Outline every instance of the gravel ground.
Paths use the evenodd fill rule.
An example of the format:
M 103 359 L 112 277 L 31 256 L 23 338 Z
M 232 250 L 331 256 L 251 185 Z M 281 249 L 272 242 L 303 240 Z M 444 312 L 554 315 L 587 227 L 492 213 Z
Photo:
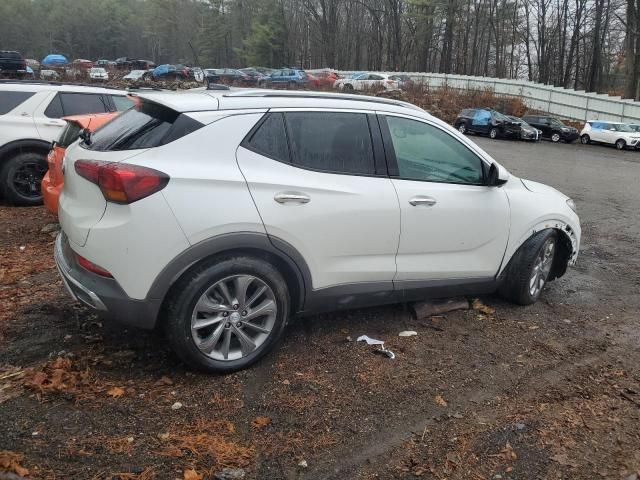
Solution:
M 212 478 L 225 467 L 243 469 L 247 479 L 637 479 L 640 472 L 640 331 L 637 324 L 640 301 L 640 192 L 640 152 L 619 152 L 605 147 L 543 143 L 533 144 L 477 138 L 477 142 L 517 175 L 550 184 L 576 199 L 583 226 L 582 250 L 577 266 L 547 288 L 540 303 L 527 308 L 512 306 L 493 296 L 481 299 L 496 312 L 459 311 L 431 321 L 415 321 L 401 305 L 320 316 L 293 322 L 279 350 L 250 370 L 224 376 L 209 376 L 187 372 L 156 333 L 127 331 L 98 319 L 85 308 L 71 304 L 57 278 L 51 256 L 53 237 L 44 228 L 53 220 L 42 208 L 0 208 L 0 469 L 29 474 L 34 478 L 157 479 Z M 396 360 L 373 354 L 372 348 L 346 340 L 362 334 L 385 339 Z M 397 332 L 416 329 L 418 336 L 403 338 Z

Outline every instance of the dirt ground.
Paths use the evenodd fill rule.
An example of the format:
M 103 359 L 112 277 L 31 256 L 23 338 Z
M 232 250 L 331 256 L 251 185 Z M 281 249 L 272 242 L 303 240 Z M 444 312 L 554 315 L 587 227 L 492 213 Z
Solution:
M 635 479 L 640 475 L 640 192 L 640 152 L 619 152 L 605 147 L 521 143 L 478 139 L 479 143 L 517 175 L 549 183 L 575 198 L 583 223 L 582 249 L 577 266 L 548 286 L 540 303 L 522 309 L 491 296 L 481 300 L 496 311 L 461 311 L 431 320 L 415 321 L 402 305 L 319 316 L 293 322 L 280 348 L 250 370 L 223 376 L 190 373 L 172 354 L 159 334 L 127 330 L 101 321 L 87 309 L 71 302 L 58 279 L 52 259 L 52 218 L 41 208 L 0 207 L 0 470 L 46 479 L 210 479 L 225 468 L 242 468 L 247 479 Z M 385 340 L 397 359 L 374 354 L 372 348 L 350 340 L 362 334 Z M 416 337 L 397 337 L 400 330 L 417 330 Z M 16 478 L 1 472 L 0 479 Z

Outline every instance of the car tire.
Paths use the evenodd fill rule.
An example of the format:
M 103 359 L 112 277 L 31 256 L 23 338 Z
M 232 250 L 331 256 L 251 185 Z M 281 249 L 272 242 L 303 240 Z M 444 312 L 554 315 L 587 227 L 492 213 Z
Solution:
M 348 91 L 353 91 L 354 89 L 353 85 L 348 83 L 343 86 L 343 90 Z
M 268 262 L 247 256 L 235 256 L 207 261 L 184 276 L 172 289 L 164 316 L 164 328 L 169 343 L 178 356 L 191 368 L 209 372 L 227 373 L 246 368 L 259 360 L 271 350 L 282 336 L 288 319 L 290 301 L 287 284 L 278 270 Z M 250 298 L 243 304 L 242 298 L 255 296 L 262 287 L 266 290 L 251 302 Z M 256 304 L 267 313 L 250 319 L 251 315 L 257 313 Z M 240 341 L 247 338 L 254 344 L 255 348 L 248 347 Z M 226 295 L 231 301 L 224 301 L 222 284 L 226 285 Z M 220 317 L 208 326 L 201 326 L 214 317 Z M 243 290 L 240 285 L 245 285 L 245 295 L 237 294 Z M 211 313 L 211 317 L 198 318 L 198 316 Z M 201 320 L 199 329 L 194 327 L 197 320 Z M 212 310 L 203 313 L 202 308 Z M 227 355 L 225 360 L 225 343 Z
M 457 128 L 460 133 L 464 135 L 466 132 L 466 124 L 463 122 L 461 122 L 458 126 Z
M 288 89 L 297 90 L 298 88 L 298 84 L 294 81 L 290 81 L 288 84 Z
M 585 134 L 583 134 L 580 138 L 581 143 L 585 145 L 590 144 L 591 142 L 589 135 Z
M 617 150 L 624 150 L 626 146 L 626 144 L 625 140 L 621 139 L 619 139 L 615 142 L 615 146 Z
M 7 202 L 17 206 L 32 206 L 41 205 L 43 201 L 41 186 L 42 179 L 48 170 L 48 166 L 44 155 L 33 152 L 26 152 L 14 156 L 5 161 L 0 170 L 0 192 Z
M 552 133 L 551 137 L 551 141 L 554 143 L 558 143 L 561 139 L 561 137 L 559 133 Z
M 499 133 L 497 128 L 494 127 L 490 129 L 489 133 L 489 137 L 492 139 L 497 139 L 498 137 L 498 133 Z
M 503 297 L 519 305 L 529 305 L 535 303 L 539 298 L 542 290 L 545 286 L 554 263 L 555 255 L 557 251 L 557 233 L 551 229 L 546 229 L 530 237 L 518 250 L 512 258 L 503 275 L 499 291 Z

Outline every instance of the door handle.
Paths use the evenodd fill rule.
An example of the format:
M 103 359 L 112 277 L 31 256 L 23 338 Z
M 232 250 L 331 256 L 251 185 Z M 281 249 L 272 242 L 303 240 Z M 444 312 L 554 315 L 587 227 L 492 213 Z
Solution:
M 432 206 L 436 204 L 438 202 L 433 198 L 425 196 L 416 196 L 409 200 L 409 203 L 413 206 Z
M 310 197 L 306 195 L 301 193 L 291 192 L 282 192 L 275 195 L 274 198 L 275 201 L 282 204 L 287 203 L 296 203 L 305 204 L 310 202 Z
M 64 124 L 64 122 L 62 121 L 50 120 L 46 122 L 47 125 L 56 126 L 63 126 Z

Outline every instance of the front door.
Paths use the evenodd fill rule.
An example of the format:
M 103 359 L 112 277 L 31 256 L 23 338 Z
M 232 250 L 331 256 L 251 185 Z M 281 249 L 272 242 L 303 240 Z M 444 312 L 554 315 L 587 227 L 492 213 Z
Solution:
M 477 279 L 486 280 L 495 277 L 501 264 L 509 236 L 509 204 L 504 189 L 484 185 L 484 178 L 488 167 L 481 158 L 453 134 L 425 121 L 401 116 L 385 115 L 381 119 L 392 180 L 397 192 L 401 211 L 401 237 L 396 261 L 398 282 L 425 281 L 449 281 L 453 283 Z

